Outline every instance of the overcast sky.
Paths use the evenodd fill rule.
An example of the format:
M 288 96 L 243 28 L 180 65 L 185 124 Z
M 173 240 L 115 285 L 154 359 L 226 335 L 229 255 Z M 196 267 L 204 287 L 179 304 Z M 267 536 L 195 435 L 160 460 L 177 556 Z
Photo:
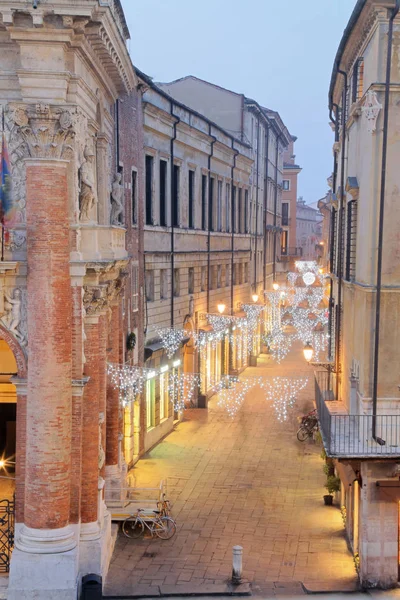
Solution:
M 134 64 L 157 81 L 167 82 L 191 74 L 253 98 L 259 103 L 279 112 L 290 132 L 298 137 L 295 148 L 296 160 L 304 169 L 299 177 L 299 194 L 309 203 L 315 202 L 327 192 L 326 180 L 332 170 L 332 153 L 333 135 L 329 125 L 327 99 L 333 61 L 344 29 L 355 4 L 354 0 L 122 0 L 131 36 L 129 47 Z

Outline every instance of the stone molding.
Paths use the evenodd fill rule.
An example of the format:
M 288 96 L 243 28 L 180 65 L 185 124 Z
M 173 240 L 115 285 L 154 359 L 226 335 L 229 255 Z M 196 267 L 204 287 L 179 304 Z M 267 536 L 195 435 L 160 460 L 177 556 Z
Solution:
M 38 554 L 54 554 L 66 552 L 73 550 L 76 546 L 76 542 L 73 530 L 68 524 L 66 527 L 55 529 L 43 529 L 45 530 L 36 529 L 23 525 L 19 535 L 16 540 L 16 547 L 23 552 Z

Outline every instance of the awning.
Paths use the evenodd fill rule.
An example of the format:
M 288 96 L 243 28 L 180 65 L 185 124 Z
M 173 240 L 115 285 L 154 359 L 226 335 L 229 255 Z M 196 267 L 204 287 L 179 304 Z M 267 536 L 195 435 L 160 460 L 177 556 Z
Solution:
M 351 487 L 358 478 L 354 470 L 349 464 L 345 464 L 334 460 L 335 468 L 342 482 L 345 487 Z
M 157 341 L 149 344 L 146 344 L 144 350 L 144 360 L 146 361 L 151 358 L 154 353 L 161 350 L 165 350 L 161 341 Z
M 384 501 L 393 501 L 400 502 L 400 481 L 391 479 L 392 480 L 379 480 L 375 483 L 378 489 L 379 498 Z

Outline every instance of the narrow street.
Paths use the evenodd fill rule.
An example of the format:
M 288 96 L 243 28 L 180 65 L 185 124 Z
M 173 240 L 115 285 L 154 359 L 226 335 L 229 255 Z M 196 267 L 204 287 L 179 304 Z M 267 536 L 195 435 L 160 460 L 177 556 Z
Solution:
M 312 408 L 313 388 L 313 373 L 303 359 L 300 346 L 296 346 L 280 366 L 263 356 L 258 367 L 247 369 L 243 376 L 305 375 L 309 377 L 307 386 L 300 394 L 287 422 L 279 423 L 261 388 L 256 388 L 248 393 L 244 405 L 234 418 L 229 417 L 213 397 L 208 410 L 187 410 L 184 419 L 169 436 L 140 460 L 131 472 L 132 483 L 140 487 L 155 486 L 163 479 L 167 481 L 167 492 L 172 504 L 172 514 L 178 525 L 177 534 L 169 541 L 147 538 L 137 541 L 119 535 L 106 584 L 105 595 L 131 594 L 136 586 L 187 585 L 194 587 L 227 582 L 231 574 L 232 546 L 243 545 L 244 559 L 244 578 L 252 584 L 253 594 L 304 593 L 301 584 L 312 591 L 355 589 L 356 577 L 352 556 L 348 550 L 339 506 L 327 507 L 323 505 L 324 481 L 320 447 L 311 442 L 302 444 L 296 440 L 297 416 Z

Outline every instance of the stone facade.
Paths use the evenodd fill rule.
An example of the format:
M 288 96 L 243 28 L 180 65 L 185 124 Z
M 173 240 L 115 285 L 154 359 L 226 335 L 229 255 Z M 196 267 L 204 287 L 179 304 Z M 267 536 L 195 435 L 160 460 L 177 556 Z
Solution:
M 395 587 L 399 578 L 399 470 L 397 461 L 400 454 L 399 441 L 399 390 L 397 370 L 399 347 L 397 320 L 399 312 L 398 242 L 399 212 L 397 208 L 400 182 L 397 164 L 400 150 L 397 123 L 399 116 L 399 94 L 397 85 L 400 79 L 398 38 L 400 27 L 399 17 L 393 14 L 395 2 L 383 3 L 373 0 L 364 0 L 357 3 L 338 52 L 332 77 L 330 93 L 331 115 L 335 132 L 333 177 L 329 179 L 332 189 L 319 204 L 324 216 L 324 241 L 329 250 L 323 253 L 324 261 L 329 262 L 332 275 L 331 306 L 331 349 L 335 372 L 333 391 L 337 401 L 321 405 L 332 415 L 341 415 L 343 451 L 336 453 L 339 474 L 342 480 L 342 503 L 347 511 L 347 532 L 358 562 L 361 582 L 366 587 Z M 393 15 L 394 22 L 388 102 L 386 187 L 382 188 L 383 149 L 386 129 L 384 114 L 389 18 Z M 378 293 L 378 253 L 381 196 L 383 200 L 384 211 L 382 243 L 381 289 Z M 377 322 L 377 295 L 381 300 L 380 317 Z M 380 336 L 376 341 L 376 323 L 380 324 Z M 344 467 L 352 473 L 350 480 L 345 474 Z M 324 431 L 328 450 L 331 444 Z M 375 373 L 376 355 L 378 369 Z
M 298 176 L 301 171 L 301 167 L 295 163 L 294 145 L 297 138 L 293 135 L 291 141 L 284 153 L 283 161 L 282 202 L 282 218 L 281 222 L 282 226 L 280 255 L 281 265 L 279 270 L 286 272 L 295 270 L 294 262 L 302 257 L 302 249 L 298 247 L 297 242 L 296 230 L 297 226 L 297 200 Z
M 141 129 L 133 119 L 125 124 L 124 135 L 130 135 L 135 147 L 127 152 L 118 135 L 118 98 L 129 96 L 130 108 L 140 117 L 141 96 L 126 47 L 127 30 L 119 0 L 104 2 L 93 0 L 70 2 L 63 0 L 39 4 L 37 9 L 24 1 L 0 1 L 1 31 L 4 69 L 0 85 L 0 99 L 5 138 L 8 148 L 17 220 L 8 226 L 0 272 L 0 337 L 15 359 L 17 374 L 10 383 L 17 406 L 16 429 L 16 533 L 8 594 L 8 598 L 76 599 L 82 576 L 88 573 L 106 574 L 113 544 L 110 518 L 104 506 L 104 485 L 117 485 L 124 473 L 119 449 L 122 418 L 118 398 L 107 386 L 107 360 L 140 362 L 143 349 L 142 312 L 140 308 L 139 236 L 127 221 L 131 204 L 131 169 L 141 170 L 140 140 L 132 134 Z M 126 349 L 126 335 L 136 331 L 137 349 L 130 357 Z

